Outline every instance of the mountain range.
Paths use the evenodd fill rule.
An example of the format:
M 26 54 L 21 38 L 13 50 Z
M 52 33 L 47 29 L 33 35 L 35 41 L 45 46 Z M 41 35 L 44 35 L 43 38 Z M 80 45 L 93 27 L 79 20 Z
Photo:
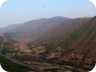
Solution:
M 45 18 L 34 20 L 29 21 L 22 24 L 16 24 L 10 25 L 4 28 L 0 29 L 0 32 L 7 33 L 11 33 L 20 34 L 18 33 L 22 34 L 31 35 L 39 36 L 46 32 L 47 31 L 51 28 L 54 27 L 54 26 L 59 24 L 62 23 L 62 22 L 67 20 L 71 18 L 63 17 L 57 16 L 55 17 L 49 18 Z
M 9 26 L 5 28 L 0 29 L 0 32 L 4 34 L 6 38 L 7 37 L 11 37 L 15 38 L 15 37 L 20 39 L 20 38 L 24 37 L 22 38 L 31 38 L 31 37 L 35 39 L 36 40 L 40 40 L 40 41 L 45 43 L 49 43 L 54 47 L 52 48 L 61 47 L 65 49 L 65 50 L 72 51 L 80 49 L 82 50 L 89 51 L 91 57 L 92 56 L 96 58 L 95 54 L 96 50 L 96 22 L 96 17 L 92 17 L 88 18 L 88 17 L 83 18 L 79 18 L 73 19 L 65 17 L 57 16 L 55 17 L 49 18 L 45 18 L 34 20 L 29 21 L 22 24 L 16 24 Z
M 87 72 L 92 69 L 95 65 L 96 59 L 96 21 L 96 16 L 93 17 L 77 18 L 74 19 L 65 17 L 57 16 L 55 17 L 38 19 L 36 20 L 31 20 L 21 24 L 16 24 L 10 25 L 4 28 L 1 28 L 0 31 L 0 52 L 1 56 L 0 60 L 6 68 L 7 69 L 12 68 L 12 70 L 21 71 L 26 71 L 27 68 L 27 71 L 31 69 L 35 70 L 40 69 L 41 72 L 43 71 L 46 72 L 50 71 L 51 72 L 55 71 L 58 72 L 64 72 L 65 70 L 69 72 Z M 5 65 L 8 64 L 9 66 Z M 12 64 L 14 65 L 9 65 Z M 34 68 L 35 67 L 37 68 Z

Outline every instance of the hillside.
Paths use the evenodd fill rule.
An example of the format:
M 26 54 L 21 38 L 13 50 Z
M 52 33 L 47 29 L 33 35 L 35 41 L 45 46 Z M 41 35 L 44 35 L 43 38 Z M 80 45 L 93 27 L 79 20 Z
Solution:
M 10 36 L 12 36 L 15 37 L 13 36 L 18 37 L 25 37 L 23 38 L 27 37 L 31 37 L 29 36 L 34 37 L 39 37 L 51 28 L 55 26 L 56 25 L 60 24 L 65 21 L 70 19 L 70 18 L 58 16 L 50 18 L 43 18 L 35 20 L 31 20 L 22 24 L 18 24 L 14 25 L 14 24 L 11 26 L 9 26 L 5 28 L 0 29 L 0 32 L 4 32 L 2 33 L 6 34 Z
M 53 27 L 44 34 L 42 35 L 40 39 L 44 41 L 47 41 L 53 44 L 55 45 L 53 46 L 57 46 L 63 42 L 68 38 L 70 34 L 82 26 L 84 26 L 86 22 L 90 20 L 90 18 L 76 18 L 78 19 L 73 19 L 65 21 L 60 24 L 57 25 Z
M 82 26 L 78 29 L 69 35 L 71 36 L 65 40 L 61 45 L 63 47 L 67 47 L 65 48 L 69 49 L 67 48 L 72 49 L 74 50 L 72 51 L 81 50 L 85 53 L 87 53 L 88 56 L 92 58 L 96 58 L 95 54 L 96 50 L 96 17 L 93 18 L 87 22 L 86 21 L 85 25 Z
M 68 52 L 73 52 L 77 50 L 81 50 L 86 52 L 84 53 L 88 52 L 90 57 L 96 58 L 95 54 L 96 50 L 95 46 L 96 48 L 96 17 L 89 19 L 83 18 L 69 20 L 62 23 L 52 28 L 43 35 L 42 35 L 41 39 L 39 38 L 41 40 L 45 42 L 50 43 L 52 44 L 54 48 L 58 47 L 65 48 L 63 49 L 68 50 Z

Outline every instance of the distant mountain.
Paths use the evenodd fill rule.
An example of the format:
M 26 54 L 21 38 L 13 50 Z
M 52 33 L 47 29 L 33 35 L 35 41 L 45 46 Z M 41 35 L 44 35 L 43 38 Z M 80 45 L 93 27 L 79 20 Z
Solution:
M 19 27 L 18 28 L 13 30 L 12 32 L 16 32 L 25 33 L 32 33 L 37 35 L 42 34 L 44 33 L 55 25 L 57 25 L 63 22 L 64 21 L 69 19 L 70 18 L 58 17 L 51 17 L 53 18 L 44 19 L 40 19 L 29 21 L 23 24 Z
M 34 20 L 29 21 L 22 24 L 15 24 L 14 26 L 14 24 L 5 28 L 0 29 L 0 32 L 7 33 L 8 35 L 8 33 L 12 34 L 12 33 L 16 34 L 16 37 L 18 33 L 19 35 L 20 36 L 25 36 L 23 35 L 28 36 L 26 35 L 31 36 L 36 36 L 34 37 L 39 36 L 40 36 L 50 29 L 51 28 L 55 26 L 56 25 L 60 24 L 65 21 L 71 19 L 69 18 L 60 16 L 56 16 L 56 17 L 49 18 L 45 18 Z
M 10 25 L 6 26 L 8 27 L 0 28 L 0 32 L 2 33 L 9 32 L 15 29 L 21 25 L 19 24 L 14 24 Z

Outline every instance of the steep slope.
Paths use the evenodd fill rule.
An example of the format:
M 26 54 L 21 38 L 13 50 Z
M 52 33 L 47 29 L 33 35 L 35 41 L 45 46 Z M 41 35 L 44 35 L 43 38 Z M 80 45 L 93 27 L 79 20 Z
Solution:
M 40 39 L 44 41 L 48 41 L 50 44 L 50 41 L 53 45 L 54 43 L 54 46 L 58 46 L 60 44 L 65 40 L 67 39 L 65 38 L 68 38 L 70 34 L 82 26 L 89 20 L 91 19 L 89 18 L 76 18 L 78 19 L 73 19 L 65 21 L 64 22 L 60 24 L 55 26 L 49 30 L 43 35 L 42 35 Z
M 96 55 L 95 51 L 96 53 L 96 17 L 93 18 L 84 25 L 72 33 L 71 34 L 72 36 L 73 33 L 73 38 L 71 35 L 67 40 L 66 38 L 66 41 L 63 42 L 61 46 L 64 47 L 64 46 L 69 49 L 72 49 L 72 51 L 81 50 L 85 53 L 87 53 L 88 56 L 92 58 L 96 58 L 95 53 Z M 71 43 L 69 42 L 70 41 L 71 41 Z M 68 40 L 69 39 L 69 41 Z

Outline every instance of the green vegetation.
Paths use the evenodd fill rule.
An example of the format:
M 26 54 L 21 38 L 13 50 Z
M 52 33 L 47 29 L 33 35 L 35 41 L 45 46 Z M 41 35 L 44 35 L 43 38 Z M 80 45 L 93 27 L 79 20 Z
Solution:
M 68 48 L 66 47 L 73 43 L 76 39 L 78 35 L 76 32 L 72 32 L 74 33 L 71 33 L 69 37 L 61 44 L 60 45 L 65 48 Z

